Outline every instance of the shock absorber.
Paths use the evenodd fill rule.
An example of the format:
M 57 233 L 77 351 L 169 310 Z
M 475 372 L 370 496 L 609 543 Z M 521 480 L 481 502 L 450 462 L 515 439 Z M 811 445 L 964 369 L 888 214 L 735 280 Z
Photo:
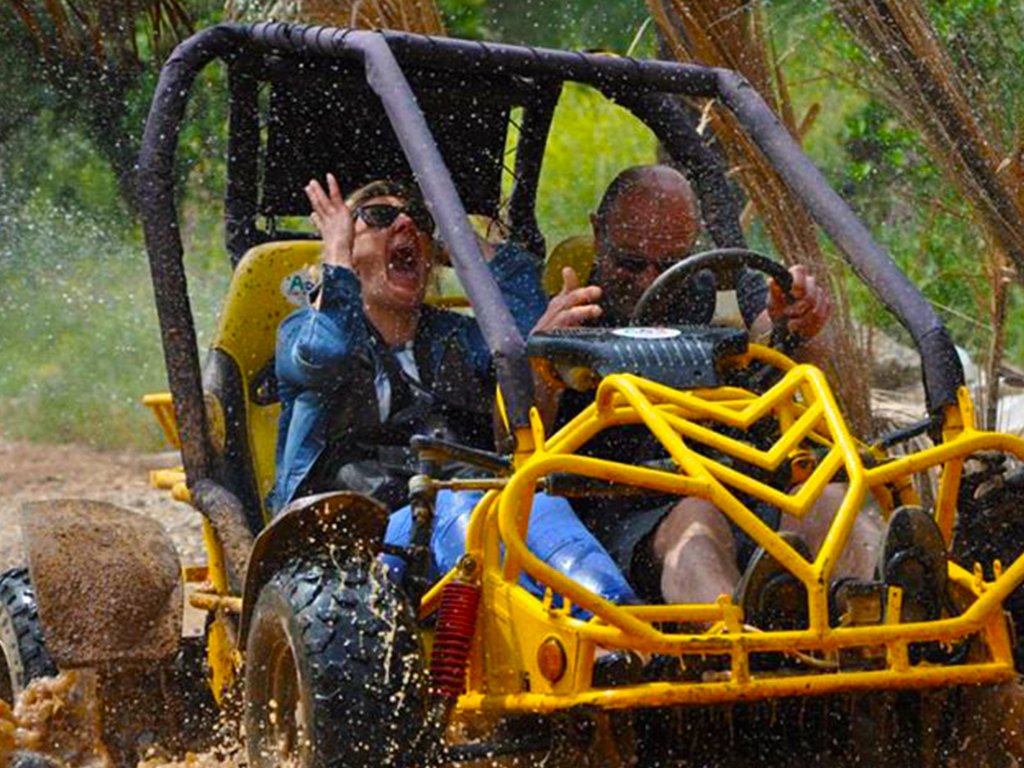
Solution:
M 436 494 L 430 471 L 434 467 L 426 462 L 421 462 L 421 472 L 411 478 L 409 482 L 412 525 L 411 543 L 407 551 L 407 565 L 404 581 L 406 591 L 414 605 L 418 604 L 430 585 L 430 543 L 433 526 L 435 498 Z
M 466 672 L 476 624 L 480 593 L 480 585 L 466 578 L 476 570 L 475 562 L 468 554 L 459 562 L 460 575 L 444 587 L 442 592 L 430 663 L 430 694 L 451 703 L 465 691 Z

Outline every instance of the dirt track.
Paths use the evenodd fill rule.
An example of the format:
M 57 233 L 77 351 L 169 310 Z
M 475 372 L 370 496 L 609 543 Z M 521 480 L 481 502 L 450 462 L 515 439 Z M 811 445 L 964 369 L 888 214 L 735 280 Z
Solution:
M 110 502 L 141 513 L 162 523 L 168 531 L 184 565 L 205 562 L 200 537 L 200 520 L 198 514 L 188 506 L 172 500 L 167 492 L 150 488 L 147 475 L 151 469 L 174 466 L 177 453 L 150 454 L 108 453 L 72 445 L 43 445 L 6 440 L 0 434 L 0 571 L 23 562 L 16 515 L 23 502 L 60 498 L 86 498 Z

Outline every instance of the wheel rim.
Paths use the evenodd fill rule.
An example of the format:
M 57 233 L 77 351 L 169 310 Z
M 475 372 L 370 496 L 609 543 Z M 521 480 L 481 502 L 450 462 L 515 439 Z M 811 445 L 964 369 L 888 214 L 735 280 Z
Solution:
M 282 637 L 275 643 L 272 654 L 268 662 L 268 688 L 267 735 L 266 746 L 282 765 L 301 766 L 309 762 L 305 759 L 309 754 L 309 731 L 306 711 L 303 704 L 295 655 L 289 643 Z

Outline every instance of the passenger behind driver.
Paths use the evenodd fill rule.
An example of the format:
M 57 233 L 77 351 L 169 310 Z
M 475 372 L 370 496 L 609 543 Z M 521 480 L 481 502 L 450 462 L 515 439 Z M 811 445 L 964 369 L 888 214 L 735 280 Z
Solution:
M 480 448 L 494 448 L 491 423 L 495 385 L 489 350 L 474 319 L 423 304 L 434 257 L 433 222 L 418 194 L 410 187 L 389 181 L 373 182 L 344 200 L 335 178 L 329 174 L 327 191 L 315 179 L 305 188 L 313 210 L 311 219 L 323 238 L 321 287 L 313 305 L 290 314 L 279 327 L 276 368 L 282 405 L 278 439 L 277 476 L 269 504 L 277 515 L 298 496 L 338 489 L 370 493 L 393 509 L 406 502 L 407 448 L 413 434 L 442 431 L 451 438 Z M 552 499 L 536 517 L 526 542 L 539 556 L 613 600 L 635 599 L 623 577 L 563 499 Z M 484 255 L 521 333 L 526 334 L 544 310 L 545 302 L 534 258 L 509 242 L 494 247 L 483 242 Z M 436 522 L 446 535 L 433 537 L 438 544 L 451 538 L 453 522 L 464 522 L 475 496 L 442 492 L 437 499 Z M 410 516 L 406 506 L 389 525 L 387 544 L 403 546 L 401 521 Z M 435 560 L 445 569 L 452 546 L 434 550 Z M 583 552 L 566 560 L 562 543 Z

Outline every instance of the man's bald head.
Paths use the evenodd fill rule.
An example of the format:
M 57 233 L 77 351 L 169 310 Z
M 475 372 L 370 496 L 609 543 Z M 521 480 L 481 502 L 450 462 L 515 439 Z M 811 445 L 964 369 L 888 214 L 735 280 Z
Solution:
M 613 324 L 625 324 L 640 296 L 659 274 L 691 251 L 700 227 L 699 212 L 695 195 L 686 177 L 668 165 L 633 166 L 620 173 L 609 186 L 596 212 L 591 218 L 597 251 L 592 282 L 601 286 L 606 319 Z
M 631 209 L 641 198 L 651 210 L 696 222 L 698 218 L 698 209 L 695 195 L 686 177 L 674 168 L 666 165 L 631 166 L 619 173 L 608 186 L 599 204 L 596 215 L 597 219 L 606 221 L 611 217 L 619 218 L 622 208 Z M 643 226 L 642 222 L 633 224 Z

